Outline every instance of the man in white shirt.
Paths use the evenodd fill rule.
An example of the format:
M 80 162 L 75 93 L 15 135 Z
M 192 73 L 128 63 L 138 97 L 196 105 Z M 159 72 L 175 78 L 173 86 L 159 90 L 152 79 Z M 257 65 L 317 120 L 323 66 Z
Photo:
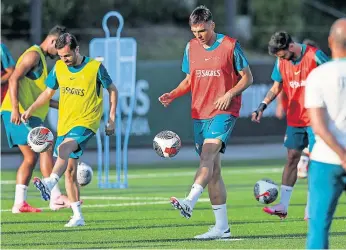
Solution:
M 310 204 L 309 211 L 310 216 L 307 243 L 306 247 L 309 249 L 324 249 L 328 248 L 328 235 L 333 216 L 337 205 L 338 200 L 346 185 L 346 18 L 338 19 L 332 26 L 328 40 L 332 55 L 333 60 L 322 65 L 312 71 L 307 79 L 305 97 L 305 107 L 308 108 L 312 127 L 316 137 L 316 143 L 313 148 L 311 155 L 311 164 L 309 168 L 309 189 L 310 195 L 309 200 Z

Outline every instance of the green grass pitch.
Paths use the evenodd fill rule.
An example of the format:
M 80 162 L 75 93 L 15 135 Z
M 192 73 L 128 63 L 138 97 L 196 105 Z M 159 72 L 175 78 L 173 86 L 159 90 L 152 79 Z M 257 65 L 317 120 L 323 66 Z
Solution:
M 142 248 L 161 249 L 168 248 L 183 249 L 259 248 L 266 249 L 270 248 L 289 249 L 305 248 L 307 223 L 303 220 L 307 188 L 307 180 L 299 180 L 293 192 L 287 220 L 281 221 L 277 216 L 270 216 L 262 212 L 262 205 L 255 200 L 253 194 L 253 186 L 257 180 L 267 177 L 280 184 L 283 160 L 263 160 L 259 161 L 225 162 L 223 168 L 223 176 L 228 192 L 228 212 L 232 235 L 232 240 L 195 241 L 192 236 L 206 232 L 214 222 L 214 216 L 205 191 L 194 209 L 192 218 L 188 220 L 180 216 L 177 210 L 173 209 L 169 203 L 170 196 L 184 197 L 188 193 L 198 163 L 181 163 L 129 166 L 129 189 L 98 189 L 97 184 L 97 172 L 95 171 L 92 183 L 81 189 L 81 194 L 84 201 L 83 212 L 86 222 L 86 226 L 77 228 L 63 228 L 72 213 L 71 209 L 66 209 L 55 212 L 48 210 L 48 203 L 41 200 L 38 192 L 31 183 L 28 194 L 28 201 L 31 205 L 44 208 L 43 213 L 29 214 L 12 214 L 10 210 L 13 204 L 15 171 L 1 171 L 1 249 L 13 248 L 18 249 L 71 249 L 78 248 L 82 249 L 109 248 Z M 330 248 L 346 248 L 346 198 L 344 193 L 340 200 L 331 229 L 330 242 Z M 35 176 L 40 176 L 40 172 L 35 172 Z M 59 187 L 63 187 L 62 179 Z

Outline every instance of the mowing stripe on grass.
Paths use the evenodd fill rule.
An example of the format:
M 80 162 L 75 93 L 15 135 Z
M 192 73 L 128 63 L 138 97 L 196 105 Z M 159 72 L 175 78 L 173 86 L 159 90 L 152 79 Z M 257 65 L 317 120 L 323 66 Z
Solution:
M 159 173 L 137 174 L 129 174 L 128 177 L 130 179 L 141 179 L 158 178 L 179 177 L 183 177 L 194 176 L 196 172 L 194 171 L 189 171 L 187 172 L 163 173 Z M 282 172 L 282 168 L 262 168 L 258 169 L 237 169 L 223 170 L 222 173 L 224 175 L 236 174 L 257 173 L 261 174 L 272 173 L 280 173 Z M 0 184 L 3 185 L 7 185 L 14 184 L 17 182 L 14 180 L 1 180 Z M 110 175 L 109 178 L 114 178 L 117 176 L 113 175 Z
M 100 204 L 86 205 L 82 205 L 83 209 L 86 208 L 91 208 L 110 207 L 116 207 L 135 206 L 154 205 L 165 205 L 169 204 L 169 200 L 166 199 L 165 201 L 158 201 L 140 202 L 123 203 L 115 204 Z M 211 201 L 207 198 L 203 198 L 199 199 L 199 202 L 209 202 Z M 2 209 L 1 212 L 11 212 L 11 209 Z M 49 209 L 49 207 L 44 207 L 40 209 Z M 132 197 L 135 198 L 137 197 Z

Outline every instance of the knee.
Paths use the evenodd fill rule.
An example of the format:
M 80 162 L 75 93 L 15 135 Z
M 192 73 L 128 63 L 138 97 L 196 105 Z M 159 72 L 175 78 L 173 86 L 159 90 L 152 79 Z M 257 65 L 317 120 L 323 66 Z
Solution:
M 71 150 L 70 149 L 69 145 L 65 143 L 64 143 L 58 146 L 58 155 L 60 158 L 67 157 L 70 153 Z
M 210 155 L 208 152 L 202 152 L 200 156 L 200 159 L 201 165 L 205 166 L 209 164 L 210 165 L 209 163 L 213 162 L 213 158 L 211 153 Z M 209 166 L 211 167 L 214 165 Z
M 288 152 L 288 159 L 287 157 L 288 166 L 292 167 L 296 167 L 300 159 L 301 153 L 301 152 L 294 150 L 292 150 Z
M 36 154 L 34 153 L 30 154 L 24 155 L 24 162 L 28 165 L 32 167 L 34 167 L 36 165 L 37 159 L 38 159 Z

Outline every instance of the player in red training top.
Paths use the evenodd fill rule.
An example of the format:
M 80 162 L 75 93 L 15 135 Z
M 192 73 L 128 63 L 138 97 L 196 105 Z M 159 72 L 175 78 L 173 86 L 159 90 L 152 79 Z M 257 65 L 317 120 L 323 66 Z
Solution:
M 283 90 L 287 98 L 287 108 L 286 112 L 287 120 L 287 126 L 284 144 L 287 149 L 287 162 L 284 169 L 282 177 L 281 194 L 281 199 L 280 203 L 272 207 L 266 207 L 263 209 L 267 214 L 278 215 L 281 219 L 286 217 L 293 187 L 297 179 L 297 166 L 304 148 L 309 145 L 310 152 L 315 141 L 308 116 L 307 111 L 304 107 L 305 85 L 308 74 L 319 65 L 330 59 L 320 50 L 308 45 L 295 43 L 287 32 L 276 32 L 270 39 L 268 47 L 269 53 L 277 57 L 272 76 L 274 83 L 272 87 L 263 101 L 252 115 L 252 121 L 259 122 L 265 109 L 276 97 L 279 93 Z
M 297 166 L 297 177 L 302 179 L 307 178 L 308 169 L 309 161 L 310 161 L 309 156 L 309 151 L 307 146 L 302 152 L 299 162 Z M 276 100 L 277 100 L 276 117 L 279 119 L 284 119 L 287 108 L 287 96 L 283 93 L 285 92 L 281 91 Z M 319 47 L 315 41 L 308 39 L 304 39 L 302 43 L 308 45 L 312 46 L 319 49 Z
M 212 13 L 204 6 L 198 6 L 190 16 L 189 23 L 195 38 L 188 43 L 185 50 L 182 69 L 186 74 L 186 78 L 171 92 L 163 94 L 159 99 L 164 106 L 168 105 L 175 99 L 186 94 L 191 91 L 192 97 L 192 116 L 194 124 L 194 132 L 195 148 L 200 157 L 200 165 L 195 176 L 194 183 L 188 196 L 184 199 L 171 198 L 171 202 L 174 207 L 180 210 L 181 215 L 187 218 L 191 217 L 193 209 L 198 199 L 207 185 L 210 199 L 216 220 L 216 225 L 206 233 L 195 237 L 199 239 L 227 238 L 231 235 L 228 223 L 226 203 L 226 189 L 221 174 L 221 163 L 220 154 L 225 152 L 227 141 L 233 129 L 238 116 L 241 105 L 241 93 L 252 84 L 253 78 L 246 59 L 237 40 L 222 34 L 214 33 L 215 24 L 212 19 Z

